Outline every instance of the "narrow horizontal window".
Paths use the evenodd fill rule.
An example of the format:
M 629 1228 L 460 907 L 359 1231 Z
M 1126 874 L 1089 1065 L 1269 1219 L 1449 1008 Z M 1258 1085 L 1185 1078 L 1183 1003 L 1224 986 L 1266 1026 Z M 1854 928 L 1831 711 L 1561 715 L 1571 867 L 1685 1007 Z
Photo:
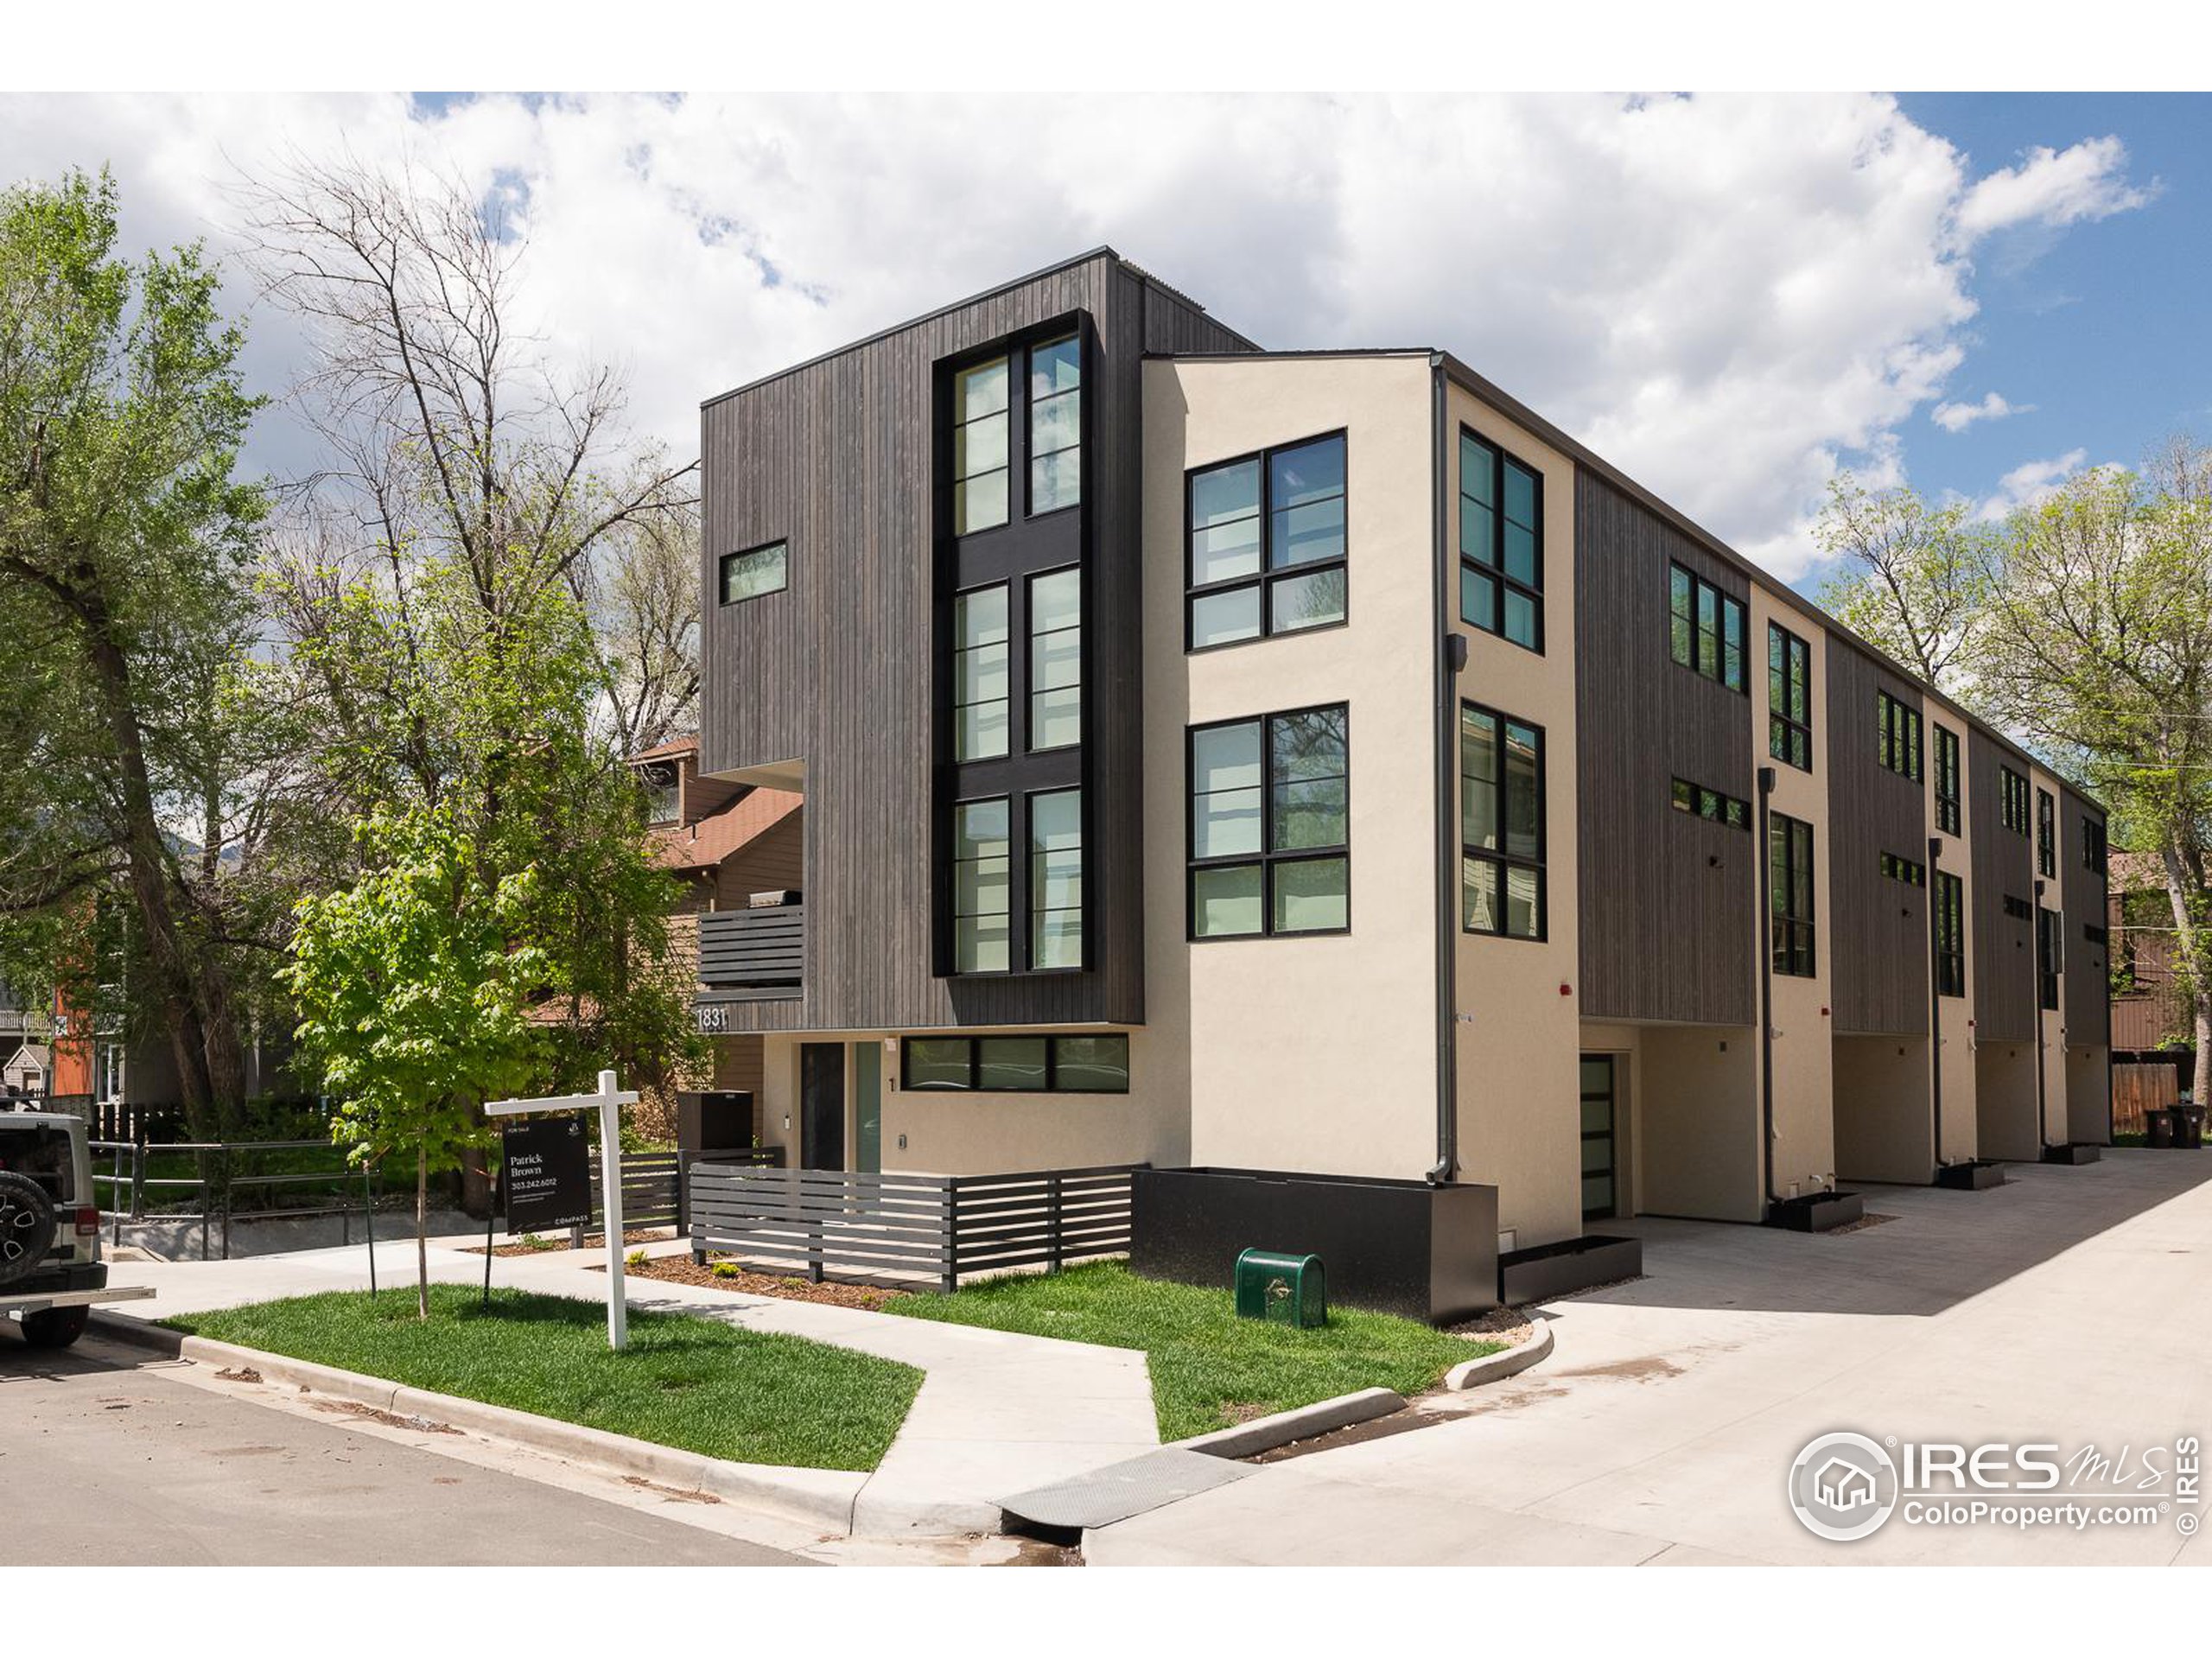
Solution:
M 1749 802 L 1677 777 L 1671 782 L 1671 804 L 1676 811 L 1747 831 L 1751 829 L 1751 810 Z
M 1899 855 L 1885 852 L 1880 855 L 1881 873 L 1886 877 L 1909 886 L 1923 887 L 1926 885 L 1926 868 L 1923 864 Z
M 2020 920 L 2031 920 L 2035 912 L 2027 899 L 2008 893 L 2002 897 L 2002 908 L 2006 916 Z
M 788 544 L 781 541 L 748 550 L 724 555 L 720 561 L 719 579 L 720 603 L 728 604 L 757 598 L 785 589 L 788 583 Z
M 1127 1094 L 1129 1088 L 1129 1039 L 1123 1033 L 1021 1033 L 975 1037 L 907 1037 L 901 1040 L 901 1088 L 913 1091 L 995 1091 L 999 1092 Z

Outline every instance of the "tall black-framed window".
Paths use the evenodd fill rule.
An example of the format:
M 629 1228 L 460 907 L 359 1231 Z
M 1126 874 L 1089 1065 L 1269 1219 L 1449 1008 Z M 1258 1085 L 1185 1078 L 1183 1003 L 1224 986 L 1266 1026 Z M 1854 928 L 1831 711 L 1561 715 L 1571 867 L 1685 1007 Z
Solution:
M 1032 793 L 1027 798 L 1030 866 L 1027 899 L 1030 919 L 1028 967 L 1033 971 L 1082 968 L 1084 961 L 1084 857 L 1082 791 L 1074 788 Z
M 1082 735 L 1082 572 L 1078 567 L 1030 576 L 1027 587 L 1028 657 L 1027 664 L 1028 695 L 1027 747 L 1033 753 L 1077 745 Z
M 2107 874 L 2108 856 L 2106 826 L 2103 822 L 2085 814 L 2081 820 L 2083 868 L 2100 875 Z
M 1812 769 L 1810 657 L 1808 642 L 1772 621 L 1768 629 L 1769 662 L 1770 756 L 1808 773 Z
M 1540 726 L 1471 703 L 1461 705 L 1462 925 L 1468 931 L 1538 941 L 1547 938 L 1546 847 L 1543 730 Z
M 1347 615 L 1346 435 L 1341 432 L 1288 444 L 1186 474 L 1186 648 L 1192 651 L 1344 622 Z
M 2026 777 L 2009 766 L 1999 763 L 2001 820 L 2005 828 L 2024 836 L 2030 832 L 2029 784 Z
M 1004 796 L 957 804 L 954 810 L 953 881 L 954 971 L 958 974 L 1005 973 L 1011 969 L 1011 801 Z
M 1670 653 L 1675 663 L 1741 694 L 1748 690 L 1744 662 L 1748 614 L 1745 602 L 1678 563 L 1669 567 Z
M 1936 874 L 1936 970 L 1939 995 L 1948 997 L 1962 997 L 1966 995 L 1965 935 L 1963 918 L 1963 880 L 1958 874 L 1939 870 Z
M 1882 767 L 1916 782 L 1923 779 L 1923 727 L 1921 712 L 1885 690 L 1877 690 L 1878 761 Z
M 1939 723 L 1934 727 L 1936 764 L 1935 789 L 1938 829 L 1955 837 L 1962 833 L 1961 747 L 1958 735 Z
M 2037 910 L 2037 956 L 2039 1006 L 2045 1010 L 2056 1010 L 2059 1006 L 2059 983 L 2063 964 L 2063 931 L 2061 913 L 2041 906 Z
M 2045 878 L 2055 878 L 2056 874 L 2056 803 L 2051 792 L 2037 789 L 2037 862 L 2038 873 Z
M 1772 927 L 1771 946 L 1773 971 L 1785 976 L 1810 978 L 1815 972 L 1815 949 L 1812 825 L 1780 813 L 1770 814 L 1770 871 Z
M 788 543 L 780 540 L 761 546 L 721 556 L 718 569 L 718 601 L 725 606 L 785 590 L 788 584 Z
M 1123 1033 L 1024 1033 L 999 1036 L 909 1036 L 900 1039 L 901 1090 L 916 1092 L 981 1091 L 1127 1094 L 1129 1087 L 1129 1039 Z
M 1540 474 L 1464 427 L 1460 435 L 1459 507 L 1460 609 L 1463 621 L 1541 654 L 1543 650 L 1542 480 Z
M 954 602 L 954 760 L 962 762 L 1007 755 L 1009 743 L 1010 658 L 1007 585 L 1000 583 L 956 595 Z
M 1189 938 L 1195 939 L 1349 931 L 1349 741 L 1347 705 L 1338 704 L 1192 728 L 1188 734 Z
M 953 390 L 953 533 L 957 536 L 1003 525 L 1008 518 L 1010 358 L 1001 355 L 956 372 Z
M 1072 334 L 1030 347 L 1027 354 L 1029 390 L 1029 488 L 1027 511 L 1033 518 L 1080 504 L 1082 422 L 1080 336 Z

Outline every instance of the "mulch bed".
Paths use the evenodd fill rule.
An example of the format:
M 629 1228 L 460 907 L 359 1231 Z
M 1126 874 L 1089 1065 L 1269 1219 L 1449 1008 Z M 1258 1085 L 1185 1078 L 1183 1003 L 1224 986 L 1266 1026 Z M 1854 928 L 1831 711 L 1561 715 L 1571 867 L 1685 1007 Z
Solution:
M 1840 1236 L 1854 1233 L 1898 1219 L 1897 1215 L 1883 1212 L 1866 1211 L 1859 1219 L 1835 1228 L 1825 1230 L 1819 1236 Z
M 687 1254 L 650 1258 L 643 1266 L 626 1266 L 626 1274 L 739 1293 L 874 1311 L 909 1293 L 899 1290 L 826 1281 L 817 1284 L 799 1277 L 781 1277 L 741 1270 L 716 1274 L 714 1263 L 697 1265 Z

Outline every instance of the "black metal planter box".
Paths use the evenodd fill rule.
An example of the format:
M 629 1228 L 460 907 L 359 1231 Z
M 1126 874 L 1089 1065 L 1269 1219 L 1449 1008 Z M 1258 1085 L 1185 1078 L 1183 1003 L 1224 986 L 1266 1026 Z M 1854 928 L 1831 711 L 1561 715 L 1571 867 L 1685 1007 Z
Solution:
M 1853 1192 L 1832 1192 L 1776 1201 L 1770 1205 L 1766 1224 L 1788 1230 L 1808 1232 L 1827 1231 L 1861 1220 L 1864 1211 L 1862 1195 Z
M 1964 1191 L 1983 1191 L 2005 1184 L 2001 1166 L 1992 1160 L 1974 1160 L 1940 1166 L 1936 1173 L 1936 1185 L 1940 1188 Z
M 1509 1252 L 1500 1257 L 1500 1298 L 1508 1306 L 1520 1306 L 1548 1300 L 1597 1285 L 1637 1277 L 1643 1274 L 1640 1238 L 1592 1235 Z
M 2094 1144 L 2077 1142 L 2044 1147 L 2041 1160 L 2044 1163 L 2067 1166 L 2083 1166 L 2100 1161 L 2101 1149 Z
M 1318 1255 L 1325 1265 L 1332 1301 L 1445 1325 L 1473 1317 L 1497 1306 L 1497 1190 L 1491 1186 L 1209 1167 L 1136 1170 L 1132 1176 L 1131 1269 L 1141 1275 L 1226 1289 L 1238 1254 L 1250 1247 Z

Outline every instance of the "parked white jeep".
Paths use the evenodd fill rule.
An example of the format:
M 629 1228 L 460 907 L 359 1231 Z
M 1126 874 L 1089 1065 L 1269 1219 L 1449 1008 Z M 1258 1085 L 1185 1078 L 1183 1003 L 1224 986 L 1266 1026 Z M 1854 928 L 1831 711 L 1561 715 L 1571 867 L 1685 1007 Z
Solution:
M 70 1114 L 0 1108 L 0 1315 L 17 1318 L 24 1340 L 35 1348 L 65 1349 L 84 1333 L 91 1305 L 145 1297 L 149 1289 L 108 1289 L 106 1264 L 100 1260 L 100 1215 L 94 1195 L 86 1122 Z

